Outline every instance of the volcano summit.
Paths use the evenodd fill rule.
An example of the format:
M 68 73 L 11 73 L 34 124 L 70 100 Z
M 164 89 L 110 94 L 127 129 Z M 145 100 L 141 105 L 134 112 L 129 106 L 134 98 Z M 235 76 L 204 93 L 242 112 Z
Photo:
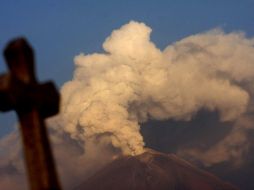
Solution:
M 165 154 L 148 149 L 143 154 L 136 156 L 126 156 L 118 158 L 105 167 L 75 189 L 76 190 L 83 190 L 87 189 L 100 190 L 161 190 L 238 190 L 228 183 L 224 182 L 213 175 L 206 172 L 195 167 L 189 163 L 179 158 L 172 154 Z

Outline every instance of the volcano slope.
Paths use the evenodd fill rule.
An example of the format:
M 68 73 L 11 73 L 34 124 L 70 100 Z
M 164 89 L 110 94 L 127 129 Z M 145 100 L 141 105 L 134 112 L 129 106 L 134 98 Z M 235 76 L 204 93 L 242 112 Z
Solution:
M 97 173 L 78 186 L 75 190 L 145 190 L 238 190 L 228 183 L 226 183 L 209 173 L 199 169 L 172 154 L 166 154 L 147 149 L 143 154 L 136 156 L 124 156 L 117 159 L 97 172 Z

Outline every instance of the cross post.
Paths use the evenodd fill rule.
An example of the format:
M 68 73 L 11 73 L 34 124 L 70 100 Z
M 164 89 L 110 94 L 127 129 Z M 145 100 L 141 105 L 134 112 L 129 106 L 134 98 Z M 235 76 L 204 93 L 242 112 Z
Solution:
M 20 124 L 20 129 L 22 138 L 27 171 L 31 190 L 60 190 L 61 188 L 58 180 L 50 145 L 45 124 L 44 119 L 50 116 L 57 114 L 59 109 L 59 95 L 53 83 L 52 82 L 48 82 L 41 84 L 37 82 L 34 70 L 34 57 L 32 48 L 29 45 L 24 38 L 19 38 L 10 42 L 4 50 L 4 56 L 8 66 L 9 73 L 0 76 L 0 111 L 4 111 L 15 110 L 18 116 Z

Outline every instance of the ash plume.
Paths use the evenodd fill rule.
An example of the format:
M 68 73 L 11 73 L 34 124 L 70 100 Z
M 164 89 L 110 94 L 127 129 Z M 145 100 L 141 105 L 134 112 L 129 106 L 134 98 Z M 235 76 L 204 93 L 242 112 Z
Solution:
M 253 81 L 254 73 L 254 50 L 253 46 L 254 40 L 246 38 L 243 33 L 232 33 L 226 34 L 221 30 L 217 29 L 185 38 L 167 47 L 161 52 L 150 39 L 151 28 L 142 23 L 132 21 L 117 30 L 113 31 L 103 44 L 104 53 L 96 53 L 87 55 L 83 54 L 76 56 L 74 60 L 76 68 L 72 80 L 64 84 L 61 91 L 63 98 L 61 109 L 64 131 L 70 134 L 73 139 L 84 141 L 95 137 L 98 141 L 102 138 L 127 155 L 137 155 L 144 152 L 144 142 L 140 132 L 140 124 L 150 119 L 161 120 L 190 120 L 201 109 L 219 112 L 221 121 L 234 121 L 246 112 L 250 101 L 251 89 L 249 82 Z
M 150 40 L 151 28 L 142 23 L 132 21 L 116 30 L 107 38 L 103 44 L 104 53 L 81 54 L 74 58 L 75 68 L 73 79 L 65 83 L 61 90 L 62 99 L 60 115 L 48 122 L 54 150 L 63 185 L 67 190 L 91 175 L 104 165 L 108 163 L 119 154 L 130 155 L 139 155 L 145 151 L 145 143 L 140 131 L 140 125 L 150 119 L 155 120 L 178 120 L 190 121 L 201 110 L 205 110 L 219 113 L 221 122 L 231 122 L 233 126 L 232 131 L 216 144 L 208 149 L 193 147 L 186 149 L 178 150 L 179 155 L 202 161 L 206 166 L 226 161 L 236 160 L 236 163 L 240 163 L 250 144 L 247 134 L 252 127 L 253 119 L 253 96 L 254 90 L 253 86 L 254 72 L 254 39 L 248 38 L 241 32 L 224 33 L 220 28 L 187 37 L 161 50 Z M 7 190 L 26 188 L 20 186 L 21 182 L 25 180 L 25 175 L 17 132 L 8 135 L 0 140 L 0 186 Z

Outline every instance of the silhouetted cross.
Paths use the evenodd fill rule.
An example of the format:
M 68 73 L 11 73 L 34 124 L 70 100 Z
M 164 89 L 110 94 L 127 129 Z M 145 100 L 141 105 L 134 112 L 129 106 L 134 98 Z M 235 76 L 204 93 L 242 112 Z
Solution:
M 19 38 L 10 42 L 4 51 L 4 55 L 10 72 L 4 75 L 0 76 L 0 111 L 8 111 L 13 109 L 16 111 L 19 118 L 25 156 L 27 169 L 31 188 L 33 190 L 60 190 L 50 146 L 44 121 L 45 118 L 57 114 L 59 107 L 59 95 L 52 82 L 48 82 L 43 84 L 39 84 L 36 79 L 34 72 L 34 61 L 33 50 L 23 38 Z

